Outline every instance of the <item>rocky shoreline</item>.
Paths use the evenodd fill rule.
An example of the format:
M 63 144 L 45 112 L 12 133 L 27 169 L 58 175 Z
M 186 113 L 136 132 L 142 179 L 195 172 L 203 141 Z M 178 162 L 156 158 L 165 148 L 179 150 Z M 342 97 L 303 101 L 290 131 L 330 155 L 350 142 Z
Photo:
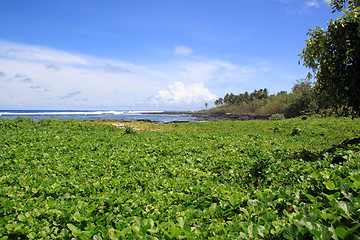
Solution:
M 268 120 L 270 116 L 264 115 L 253 115 L 245 114 L 241 115 L 229 114 L 192 114 L 190 115 L 196 117 L 202 121 L 210 121 L 229 120 L 238 120 L 242 121 L 251 120 Z
M 159 114 L 181 114 L 188 115 L 197 119 L 193 122 L 212 121 L 217 121 L 230 120 L 237 121 L 258 120 L 268 120 L 270 116 L 271 115 L 258 115 L 244 114 L 240 115 L 234 114 L 219 113 L 207 114 L 200 113 L 182 112 L 163 112 Z M 179 123 L 190 122 L 188 121 L 173 121 L 169 122 L 166 123 Z M 151 122 L 153 121 L 145 119 L 140 119 L 136 121 L 140 121 Z

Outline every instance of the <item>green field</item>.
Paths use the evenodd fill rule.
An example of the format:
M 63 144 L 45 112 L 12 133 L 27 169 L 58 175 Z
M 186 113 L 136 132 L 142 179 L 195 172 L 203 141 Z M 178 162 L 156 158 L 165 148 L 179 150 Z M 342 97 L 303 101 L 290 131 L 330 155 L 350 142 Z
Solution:
M 130 126 L 125 129 L 101 123 L 70 120 L 64 121 L 47 119 L 36 122 L 28 118 L 0 119 L 0 239 L 235 239 L 359 239 L 360 231 L 360 119 L 311 117 L 306 119 L 297 118 L 279 121 L 225 121 L 170 124 L 131 123 L 144 130 L 131 131 Z M 339 164 L 331 164 L 334 155 L 341 155 L 347 160 Z

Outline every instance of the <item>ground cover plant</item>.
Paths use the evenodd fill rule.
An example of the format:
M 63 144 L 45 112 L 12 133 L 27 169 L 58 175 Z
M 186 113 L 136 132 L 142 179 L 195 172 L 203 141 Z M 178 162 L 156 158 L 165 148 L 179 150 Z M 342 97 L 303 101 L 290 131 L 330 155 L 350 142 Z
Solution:
M 48 119 L 36 122 L 28 118 L 0 119 L 0 239 L 319 239 L 359 239 L 360 227 L 360 144 L 360 119 L 303 117 L 294 119 L 267 121 L 226 121 L 187 123 L 153 124 L 154 131 L 150 131 L 152 126 L 146 122 L 146 130 L 137 130 L 99 123 L 70 120 L 64 121 Z M 332 163 L 332 158 L 340 154 L 345 161 L 338 164 Z

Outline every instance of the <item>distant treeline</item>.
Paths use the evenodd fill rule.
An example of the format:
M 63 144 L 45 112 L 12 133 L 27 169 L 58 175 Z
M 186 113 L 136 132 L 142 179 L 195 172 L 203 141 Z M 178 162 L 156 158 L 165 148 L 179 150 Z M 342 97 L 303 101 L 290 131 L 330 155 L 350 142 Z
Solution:
M 291 92 L 282 91 L 271 95 L 267 88 L 256 90 L 250 93 L 249 92 L 241 93 L 237 95 L 232 93 L 226 95 L 222 98 L 217 99 L 215 102 L 216 107 L 207 111 L 209 112 L 223 112 L 237 114 L 259 114 L 264 115 L 283 114 L 287 117 L 294 117 L 306 114 L 319 113 L 325 113 L 329 106 L 325 105 L 320 96 L 315 90 L 313 82 L 305 79 L 301 79 L 294 85 Z

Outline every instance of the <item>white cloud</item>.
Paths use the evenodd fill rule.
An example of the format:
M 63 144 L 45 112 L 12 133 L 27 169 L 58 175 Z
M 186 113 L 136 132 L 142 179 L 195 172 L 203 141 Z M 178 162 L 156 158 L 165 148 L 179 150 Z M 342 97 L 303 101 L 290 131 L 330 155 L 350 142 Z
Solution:
M 193 51 L 191 51 L 193 50 L 189 48 L 184 46 L 176 46 L 174 49 L 174 54 L 177 55 L 185 55 L 183 56 L 191 55 Z
M 250 65 L 240 65 L 232 63 L 231 62 L 218 59 L 197 58 L 193 57 L 193 58 L 178 62 L 172 62 L 164 66 L 160 66 L 164 69 L 166 69 L 167 77 L 165 77 L 173 82 L 180 81 L 188 84 L 193 83 L 204 83 L 216 81 L 217 83 L 232 82 L 243 82 L 251 80 L 255 73 L 262 71 L 263 67 L 256 69 L 257 67 Z
M 138 97 L 146 99 L 151 92 L 156 93 L 161 85 L 156 83 L 153 76 L 149 75 L 140 71 L 135 74 L 128 74 L 122 75 L 106 72 L 96 66 L 87 67 L 86 69 L 73 66 L 62 66 L 61 70 L 55 71 L 44 66 L 43 63 L 13 59 L 11 60 L 0 58 L 0 66 L 4 67 L 7 71 L 7 76 L 15 76 L 9 81 L 2 81 L 0 91 L 0 102 L 4 105 L 12 106 L 17 105 L 25 107 L 29 103 L 51 108 L 66 108 L 70 109 L 78 107 L 73 101 L 75 98 L 80 99 L 87 99 L 87 106 L 84 108 L 100 108 L 108 106 L 110 108 L 119 105 L 129 105 L 138 102 Z M 24 83 L 31 83 L 30 86 Z
M 76 108 L 91 109 L 125 108 L 154 107 L 165 109 L 167 105 L 177 104 L 191 110 L 199 106 L 203 106 L 203 102 L 215 99 L 215 91 L 220 89 L 225 92 L 224 86 L 237 86 L 246 82 L 251 82 L 256 76 L 269 70 L 268 63 L 257 62 L 247 65 L 240 65 L 219 59 L 212 59 L 192 56 L 185 59 L 145 64 L 141 65 L 123 61 L 97 58 L 89 56 L 73 54 L 45 47 L 33 46 L 5 42 L 0 40 L 0 79 L 1 83 L 0 92 L 0 107 L 13 108 L 11 107 L 26 108 L 26 106 L 41 106 L 38 108 L 51 108 L 72 109 Z
M 306 1 L 305 4 L 305 8 L 307 8 L 316 7 L 316 8 L 320 7 L 320 3 L 316 0 L 312 0 L 310 1 Z
M 211 101 L 216 99 L 216 95 L 212 94 L 202 83 L 195 83 L 187 85 L 181 82 L 176 82 L 173 84 L 168 86 L 168 88 L 160 90 L 156 96 L 152 99 L 152 103 L 157 104 L 164 104 L 168 105 L 175 104 L 198 104 L 204 101 Z
M 275 0 L 286 4 L 288 7 L 287 12 L 291 14 L 297 13 L 298 14 L 302 14 L 311 9 L 316 8 L 320 8 L 320 7 L 328 5 L 328 3 L 330 0 L 297 0 Z
M 321 0 L 309 0 L 304 2 L 303 0 L 276 0 L 276 1 L 286 4 L 296 4 L 296 2 L 298 2 L 304 4 L 305 8 L 312 7 L 320 7 L 321 3 L 319 1 Z M 327 4 L 330 0 L 322 0 L 322 2 Z
M 302 8 L 300 10 L 296 11 L 301 14 L 310 9 L 315 8 L 319 8 L 323 6 L 323 7 L 328 6 L 328 4 L 329 0 L 307 0 L 309 1 L 305 1 Z
M 87 65 L 88 61 L 82 57 L 62 51 L 44 47 L 33 46 L 21 44 L 14 43 L 5 41 L 0 41 L 0 56 L 4 56 L 12 58 L 24 59 L 34 61 L 43 61 L 61 63 L 72 64 L 76 64 Z

